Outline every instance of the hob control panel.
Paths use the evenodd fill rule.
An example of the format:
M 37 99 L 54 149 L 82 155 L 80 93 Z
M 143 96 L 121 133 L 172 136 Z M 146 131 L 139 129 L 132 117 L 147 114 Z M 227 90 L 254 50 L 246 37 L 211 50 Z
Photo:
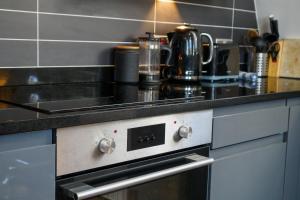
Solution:
M 165 144 L 165 134 L 166 124 L 159 124 L 157 125 L 145 126 L 136 128 L 132 128 L 127 130 L 127 151 L 131 151 L 161 145 Z

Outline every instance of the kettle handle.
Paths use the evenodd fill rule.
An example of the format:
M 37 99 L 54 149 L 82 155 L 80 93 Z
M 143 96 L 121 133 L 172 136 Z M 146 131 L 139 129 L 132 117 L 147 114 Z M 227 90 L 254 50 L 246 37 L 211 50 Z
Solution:
M 208 64 L 212 61 L 214 48 L 213 44 L 213 40 L 210 34 L 205 33 L 201 33 L 200 36 L 201 46 L 202 48 L 202 42 L 203 44 L 202 40 L 203 42 L 202 38 L 205 37 L 209 40 L 209 44 L 210 48 L 209 57 L 207 61 L 203 61 L 203 56 L 201 56 L 201 64 L 204 65 Z
M 167 51 L 168 52 L 168 56 L 166 60 L 166 66 L 169 66 L 170 64 L 171 59 L 172 55 L 172 49 L 167 45 L 161 45 L 161 51 Z

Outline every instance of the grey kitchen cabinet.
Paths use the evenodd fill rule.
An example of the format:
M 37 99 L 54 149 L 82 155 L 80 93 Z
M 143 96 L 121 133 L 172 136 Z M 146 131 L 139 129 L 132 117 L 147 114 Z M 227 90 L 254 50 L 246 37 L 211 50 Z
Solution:
M 292 99 L 288 101 L 288 106 L 290 106 L 289 128 L 287 142 L 287 152 L 286 167 L 285 182 L 284 199 L 287 200 L 300 200 L 300 99 Z
M 55 145 L 52 144 L 52 131 L 38 131 L 40 132 L 24 133 L 0 136 L 0 200 L 55 200 Z
M 211 176 L 210 200 L 283 200 L 284 177 L 286 146 L 283 134 L 279 134 L 277 135 L 253 141 L 231 146 L 211 151 L 210 156 L 216 159 L 216 162 L 212 165 Z
M 284 193 L 285 171 L 286 154 L 287 150 L 286 136 L 289 126 L 289 108 L 286 104 L 286 99 L 272 101 L 247 104 L 214 109 L 212 147 L 210 156 L 217 160 L 212 166 L 211 175 L 210 200 L 264 200 L 268 199 L 277 200 L 283 200 Z
M 276 101 L 248 104 L 230 107 L 219 108 L 214 110 L 213 127 L 212 149 L 221 148 L 227 146 L 233 145 L 274 135 L 287 132 L 288 128 L 288 124 L 289 110 L 284 100 Z

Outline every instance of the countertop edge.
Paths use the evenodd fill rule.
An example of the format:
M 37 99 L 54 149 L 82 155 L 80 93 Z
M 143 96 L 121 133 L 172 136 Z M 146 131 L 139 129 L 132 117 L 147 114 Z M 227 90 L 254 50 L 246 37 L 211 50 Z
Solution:
M 300 91 L 296 91 L 292 92 L 272 93 L 271 94 L 257 95 L 238 97 L 233 97 L 214 100 L 206 100 L 194 102 L 190 102 L 152 106 L 147 106 L 105 111 L 95 111 L 59 116 L 50 116 L 46 118 L 15 121 L 11 121 L 0 123 L 0 135 L 4 135 L 36 131 L 51 129 L 63 128 L 67 127 L 114 121 L 133 119 L 137 118 L 152 117 L 162 115 L 200 110 L 213 109 L 223 107 L 252 103 L 282 99 L 300 97 Z

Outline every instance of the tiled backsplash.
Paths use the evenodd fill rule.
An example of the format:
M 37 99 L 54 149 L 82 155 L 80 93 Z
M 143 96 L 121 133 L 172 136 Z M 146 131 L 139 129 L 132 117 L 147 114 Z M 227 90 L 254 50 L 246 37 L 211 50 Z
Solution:
M 107 71 L 113 70 L 112 53 L 112 47 L 121 44 L 130 44 L 136 41 L 136 38 L 148 31 L 161 35 L 171 31 L 177 26 L 183 23 L 190 23 L 199 28 L 200 32 L 207 32 L 216 38 L 231 38 L 243 45 L 243 35 L 249 29 L 257 28 L 254 0 L 183 0 L 179 1 L 159 0 L 0 0 L 0 84 L 27 84 L 32 75 L 37 76 L 35 83 L 43 83 L 69 81 L 89 81 L 88 75 L 92 76 L 91 80 L 101 80 L 101 71 L 107 79 Z M 68 76 L 71 72 L 79 74 L 75 75 Z

